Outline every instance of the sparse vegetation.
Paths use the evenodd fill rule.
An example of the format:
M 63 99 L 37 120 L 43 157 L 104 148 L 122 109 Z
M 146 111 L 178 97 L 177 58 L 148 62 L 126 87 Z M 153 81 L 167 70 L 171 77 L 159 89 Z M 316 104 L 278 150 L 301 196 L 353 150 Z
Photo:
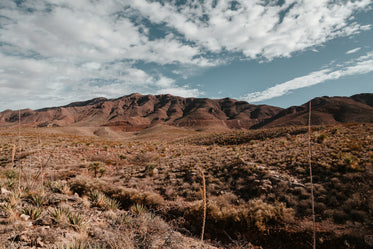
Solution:
M 14 170 L 12 163 L 13 138 L 16 131 L 9 129 L 0 130 L 0 187 L 0 228 L 3 232 L 0 236 L 4 248 L 34 247 L 67 248 L 185 248 L 197 247 L 204 248 L 280 248 L 308 248 L 312 230 L 310 192 L 306 143 L 307 136 L 305 127 L 293 127 L 250 131 L 241 131 L 212 134 L 206 132 L 173 134 L 174 138 L 166 141 L 161 140 L 162 134 L 153 134 L 150 139 L 140 133 L 129 138 L 116 140 L 47 133 L 47 128 L 31 129 L 23 131 L 21 187 L 18 187 L 18 169 Z M 372 200 L 373 124 L 336 126 L 314 127 L 311 135 L 313 172 L 317 234 L 320 239 L 316 248 L 340 248 L 345 246 L 345 240 L 353 248 L 369 248 L 367 236 L 371 234 L 373 206 Z M 205 194 L 206 198 L 206 220 L 203 243 L 197 238 L 201 235 Z M 203 189 L 201 169 L 205 180 L 205 193 Z

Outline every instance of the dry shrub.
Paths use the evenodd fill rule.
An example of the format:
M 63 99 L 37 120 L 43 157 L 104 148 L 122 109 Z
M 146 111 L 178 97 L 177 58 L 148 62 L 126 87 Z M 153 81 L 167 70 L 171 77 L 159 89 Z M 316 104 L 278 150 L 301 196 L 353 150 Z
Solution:
M 99 191 L 103 190 L 106 183 L 102 180 L 88 177 L 79 176 L 70 180 L 69 180 L 68 184 L 70 185 L 70 189 L 74 192 L 79 194 L 80 195 L 87 195 L 93 191 L 95 190 Z
M 97 154 L 93 155 L 87 155 L 87 160 L 93 162 L 102 162 L 104 163 L 109 162 L 109 164 L 116 164 L 119 159 L 120 159 L 118 155 L 106 152 L 98 152 Z
M 234 194 L 229 192 L 218 196 L 213 196 L 209 197 L 210 201 L 214 201 L 220 206 L 228 206 L 233 204 L 237 204 L 238 202 L 238 197 Z
M 224 205 L 223 203 L 219 203 L 215 201 L 210 201 L 207 205 L 207 224 L 220 224 L 214 228 L 215 232 L 219 229 L 229 229 L 258 230 L 259 232 L 263 232 L 269 230 L 271 226 L 280 225 L 293 220 L 294 214 L 293 210 L 286 207 L 285 203 L 281 203 L 277 202 L 273 204 L 267 203 L 259 199 L 253 199 L 255 200 L 250 200 L 248 204 L 238 206 L 232 205 Z M 188 217 L 194 222 L 199 222 L 202 218 L 203 206 L 201 201 L 197 201 L 193 206 L 191 206 L 187 213 Z
M 145 192 L 141 192 L 135 189 L 123 187 L 116 187 L 110 186 L 103 181 L 98 179 L 94 179 L 85 177 L 78 177 L 69 181 L 70 186 L 71 190 L 81 195 L 88 195 L 94 191 L 101 191 L 109 197 L 120 202 L 121 207 L 128 207 L 134 204 L 141 204 L 145 205 L 149 207 L 155 207 L 159 206 L 164 203 L 163 197 L 156 193 L 144 191 Z
M 147 209 L 141 205 L 136 204 L 130 208 L 130 212 L 124 212 L 120 215 L 116 216 L 115 231 L 111 231 L 97 226 L 90 227 L 90 235 L 97 240 L 101 241 L 98 248 L 116 248 L 120 249 L 129 248 L 171 248 L 167 246 L 168 239 L 172 237 L 172 231 L 166 222 L 159 217 L 147 211 Z
M 99 191 L 92 191 L 90 195 L 90 199 L 93 205 L 94 206 L 98 207 L 104 210 L 114 210 L 118 209 L 119 205 L 119 203 L 115 200 L 112 199 L 108 197 L 103 193 Z
M 130 231 L 134 232 L 133 237 L 134 243 L 138 246 L 135 248 L 164 248 L 165 240 L 169 235 L 170 228 L 169 228 L 168 224 L 159 217 L 154 215 L 146 210 L 143 206 L 141 209 L 141 205 L 136 205 L 130 208 L 131 212 L 125 215 L 122 220 L 123 227 L 126 231 Z M 139 213 L 139 207 L 141 210 Z
M 105 245 L 106 243 L 107 247 L 106 248 L 127 249 L 133 249 L 137 248 L 134 239 L 134 232 L 130 231 L 126 232 L 109 233 L 102 233 L 104 234 L 100 236 L 102 237 L 95 236 L 99 238 L 100 238 L 101 243 Z
M 70 187 L 68 185 L 66 181 L 54 181 L 52 182 L 48 182 L 47 185 L 52 192 L 66 194 L 66 195 L 70 195 L 71 193 Z
M 144 166 L 152 162 L 153 162 L 159 158 L 158 154 L 153 152 L 141 152 L 134 156 L 131 161 L 133 163 L 131 164 L 142 166 Z
M 254 199 L 249 202 L 249 208 L 243 214 L 247 223 L 249 227 L 253 227 L 253 226 L 262 232 L 269 229 L 269 225 L 281 224 L 286 220 L 290 220 L 293 215 L 293 210 L 285 207 L 287 206 L 283 203 L 276 203 L 272 204 L 266 203 L 259 199 Z
M 121 204 L 124 207 L 128 207 L 132 205 L 133 204 L 142 204 L 149 207 L 156 207 L 161 205 L 165 202 L 164 201 L 163 197 L 156 193 L 150 192 L 144 191 L 146 192 L 141 192 L 135 189 L 122 187 L 114 187 L 116 188 L 107 189 L 106 192 L 109 195 L 114 199 L 118 200 Z

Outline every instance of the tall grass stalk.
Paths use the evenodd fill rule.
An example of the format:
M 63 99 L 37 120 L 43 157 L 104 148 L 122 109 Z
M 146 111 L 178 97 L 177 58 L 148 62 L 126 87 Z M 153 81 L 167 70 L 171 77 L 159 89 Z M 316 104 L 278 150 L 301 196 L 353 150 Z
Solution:
M 313 178 L 312 174 L 311 153 L 311 99 L 309 102 L 309 108 L 308 127 L 308 160 L 310 177 L 311 189 L 311 197 L 312 211 L 313 231 L 313 249 L 316 249 L 316 229 L 315 218 L 314 199 L 314 193 Z
M 200 169 L 202 176 L 202 182 L 203 186 L 202 190 L 203 196 L 203 219 L 201 235 L 201 241 L 203 241 L 204 237 L 205 226 L 206 222 L 206 217 L 207 205 L 206 188 L 205 177 L 204 173 L 202 169 Z
M 18 185 L 19 191 L 21 188 L 21 175 L 22 171 L 21 156 L 21 137 L 20 133 L 21 119 L 21 115 L 20 108 L 19 106 L 18 115 L 18 135 L 19 151 L 19 176 L 17 177 L 19 177 L 18 181 L 19 180 Z
M 12 151 L 12 155 L 11 159 L 12 167 L 14 166 L 15 153 L 16 149 L 16 145 L 14 144 L 13 143 Z

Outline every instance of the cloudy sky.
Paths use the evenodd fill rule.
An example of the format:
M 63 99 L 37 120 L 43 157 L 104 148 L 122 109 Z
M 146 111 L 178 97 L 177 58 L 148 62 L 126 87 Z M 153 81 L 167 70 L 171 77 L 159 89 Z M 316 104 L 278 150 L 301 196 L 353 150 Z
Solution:
M 269 104 L 284 107 L 302 104 L 315 96 L 348 96 L 363 92 L 373 92 L 373 0 L 367 0 L 199 0 L 0 0 L 0 110 L 64 105 L 74 101 L 86 100 L 96 97 L 115 98 L 135 92 L 146 94 L 159 94 L 168 93 L 184 97 L 235 98 L 257 104 Z

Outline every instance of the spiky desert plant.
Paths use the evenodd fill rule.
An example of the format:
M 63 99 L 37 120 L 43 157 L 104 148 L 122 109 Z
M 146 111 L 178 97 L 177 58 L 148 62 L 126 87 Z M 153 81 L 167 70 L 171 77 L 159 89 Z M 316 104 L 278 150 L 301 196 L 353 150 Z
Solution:
M 11 207 L 15 208 L 21 200 L 21 193 L 19 192 L 12 192 L 6 199 L 7 203 L 9 203 Z
M 118 209 L 119 205 L 119 202 L 107 196 L 103 193 L 99 191 L 95 190 L 96 191 L 92 191 L 90 195 L 90 199 L 93 205 L 94 206 L 107 210 L 114 210 Z
M 70 213 L 70 211 L 68 207 L 57 207 L 49 211 L 49 215 L 57 221 L 60 221 L 64 219 L 65 218 L 67 218 Z
M 26 207 L 21 211 L 25 214 L 29 216 L 34 220 L 38 219 L 42 214 L 43 211 L 42 208 L 33 206 L 28 206 L 30 207 Z
M 112 210 L 116 210 L 118 209 L 120 205 L 118 201 L 110 198 L 107 198 L 106 201 L 106 209 Z
M 84 218 L 81 214 L 72 212 L 71 211 L 68 215 L 68 218 L 70 223 L 75 229 L 79 231 L 80 230 L 84 227 L 84 223 L 85 219 Z
M 92 191 L 90 195 L 90 199 L 93 205 L 101 208 L 105 207 L 106 202 L 106 198 L 105 194 L 99 191 L 95 190 L 96 191 Z
M 141 204 L 136 204 L 130 208 L 130 211 L 135 214 L 140 215 L 145 213 L 146 212 L 146 208 Z
M 5 203 L 0 204 L 0 210 L 3 210 L 6 214 L 7 217 L 12 217 L 13 215 L 13 217 L 17 215 L 17 211 L 16 207 L 11 205 L 11 204 L 7 202 Z
M 36 194 L 37 195 L 33 195 L 31 198 L 31 200 L 33 204 L 34 205 L 38 207 L 39 207 L 43 206 L 46 202 L 47 201 L 45 196 L 44 195 Z

